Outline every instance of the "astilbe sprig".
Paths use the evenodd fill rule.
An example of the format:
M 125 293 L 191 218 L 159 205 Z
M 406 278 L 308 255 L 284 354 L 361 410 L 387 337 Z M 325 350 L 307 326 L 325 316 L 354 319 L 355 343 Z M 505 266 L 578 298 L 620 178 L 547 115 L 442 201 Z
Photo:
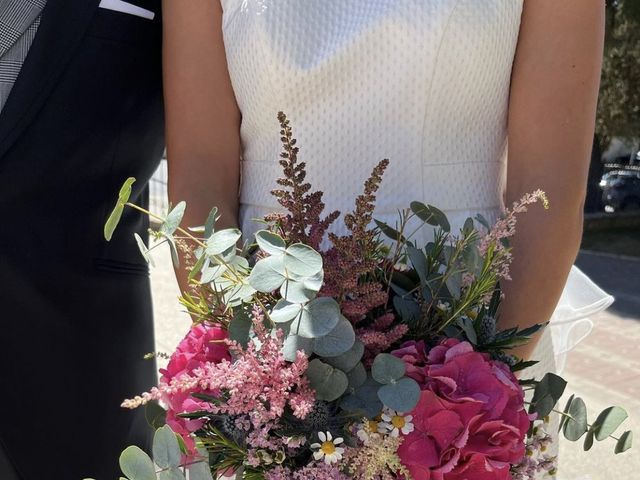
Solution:
M 386 260 L 382 254 L 378 234 L 374 229 L 369 228 L 375 208 L 376 194 L 379 188 L 385 170 L 389 164 L 389 160 L 382 160 L 375 168 L 365 184 L 364 192 L 356 199 L 356 207 L 352 213 L 345 215 L 344 222 L 350 234 L 342 236 L 332 233 L 328 234 L 333 247 L 324 253 L 325 275 L 325 282 L 320 294 L 326 296 L 331 296 L 337 300 L 344 315 L 354 324 L 360 321 L 375 308 L 383 306 L 388 302 L 388 294 L 383 284 L 374 275 Z
M 279 419 L 288 406 L 296 417 L 303 418 L 311 411 L 315 402 L 315 395 L 305 375 L 309 360 L 303 352 L 298 352 L 295 361 L 290 363 L 286 361 L 282 352 L 283 334 L 280 329 L 273 335 L 264 327 L 264 315 L 257 306 L 253 311 L 253 328 L 260 347 L 251 341 L 245 350 L 238 342 L 227 340 L 230 352 L 235 356 L 233 361 L 224 360 L 218 363 L 205 363 L 191 373 L 172 378 L 169 383 L 162 382 L 148 393 L 125 402 L 123 406 L 130 408 L 145 404 L 150 400 L 161 400 L 166 395 L 197 390 L 215 392 L 224 397 L 224 402 L 214 402 L 209 405 L 209 413 L 217 415 L 223 414 L 235 416 L 247 415 L 254 429 L 259 429 Z
M 266 221 L 276 225 L 280 229 L 279 233 L 291 243 L 300 242 L 318 250 L 328 228 L 340 215 L 340 211 L 335 211 L 322 218 L 325 205 L 322 200 L 323 192 L 319 191 L 310 192 L 311 184 L 305 181 L 306 175 L 306 164 L 298 161 L 299 149 L 296 144 L 289 121 L 284 113 L 280 111 L 278 118 L 281 128 L 280 132 L 283 151 L 279 162 L 283 169 L 283 177 L 277 180 L 278 185 L 285 188 L 273 190 L 271 193 L 288 213 L 284 214 L 278 213 L 270 214 L 265 217 Z

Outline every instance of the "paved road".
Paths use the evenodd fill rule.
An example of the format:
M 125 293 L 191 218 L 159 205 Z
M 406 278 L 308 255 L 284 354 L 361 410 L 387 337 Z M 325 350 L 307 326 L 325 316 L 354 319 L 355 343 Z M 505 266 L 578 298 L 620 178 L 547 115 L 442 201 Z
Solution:
M 583 454 L 581 445 L 563 441 L 561 447 L 560 480 L 640 480 L 640 353 L 640 267 L 640 261 L 583 253 L 578 260 L 578 266 L 608 292 L 617 297 L 617 301 L 610 310 L 597 316 L 593 333 L 571 353 L 564 376 L 569 382 L 569 391 L 585 398 L 592 417 L 611 404 L 621 404 L 629 409 L 633 418 L 629 423 L 637 435 L 637 447 L 623 456 L 613 457 L 613 443 L 596 444 L 590 454 Z M 153 270 L 152 277 L 156 323 L 157 351 L 171 352 L 189 326 L 189 319 L 181 310 L 177 300 L 179 294 L 167 252 L 163 250 L 156 258 L 157 267 Z

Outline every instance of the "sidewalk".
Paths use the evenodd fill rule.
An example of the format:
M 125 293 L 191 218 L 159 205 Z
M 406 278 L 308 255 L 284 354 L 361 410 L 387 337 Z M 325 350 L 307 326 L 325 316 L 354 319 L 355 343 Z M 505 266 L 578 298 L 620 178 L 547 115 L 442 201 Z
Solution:
M 640 478 L 640 353 L 640 261 L 634 264 L 628 260 L 583 253 L 577 264 L 599 284 L 609 292 L 621 299 L 610 310 L 595 317 L 596 326 L 592 335 L 576 348 L 569 358 L 566 370 L 563 375 L 569 382 L 568 391 L 582 397 L 590 410 L 590 421 L 594 420 L 598 412 L 611 405 L 618 404 L 627 408 L 633 418 L 625 424 L 625 429 L 633 429 L 636 436 L 636 444 L 632 450 L 620 456 L 613 456 L 614 442 L 597 443 L 587 455 L 582 450 L 582 443 L 561 442 L 560 480 L 635 480 Z M 152 271 L 152 282 L 156 320 L 156 339 L 157 351 L 170 353 L 184 335 L 190 323 L 188 316 L 184 314 L 177 300 L 179 293 L 167 250 L 161 250 L 154 256 L 157 266 Z

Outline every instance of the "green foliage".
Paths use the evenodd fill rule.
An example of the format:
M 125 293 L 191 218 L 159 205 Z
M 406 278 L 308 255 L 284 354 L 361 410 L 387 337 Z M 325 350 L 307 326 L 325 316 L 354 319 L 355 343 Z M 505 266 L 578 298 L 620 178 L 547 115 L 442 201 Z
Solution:
M 106 221 L 104 228 L 104 236 L 107 241 L 110 241 L 115 230 L 120 221 L 125 205 L 128 201 L 132 191 L 132 186 L 136 179 L 130 176 L 124 183 L 119 192 L 117 201 L 114 209 Z
M 389 354 L 381 353 L 375 357 L 371 370 L 373 379 L 382 384 L 389 384 L 398 380 L 404 376 L 406 368 L 404 362 L 399 358 Z
M 397 381 L 382 386 L 378 391 L 378 396 L 384 405 L 399 412 L 409 412 L 413 410 L 419 402 L 421 393 L 420 387 L 415 380 L 407 377 L 403 377 Z
M 119 460 L 120 467 L 125 476 L 130 480 L 156 480 L 156 472 L 153 462 L 147 454 L 137 446 L 130 446 L 123 451 Z
M 627 0 L 623 2 L 617 2 L 609 7 L 609 14 L 607 42 L 604 57 L 596 129 L 605 147 L 613 137 L 620 137 L 626 140 L 637 139 L 640 134 L 640 4 L 635 0 Z
M 344 372 L 329 365 L 318 359 L 314 359 L 309 364 L 306 374 L 311 386 L 316 392 L 318 400 L 332 401 L 336 400 L 342 396 L 348 388 L 349 382 L 347 376 Z
M 566 387 L 567 382 L 559 376 L 552 373 L 547 373 L 537 384 L 535 388 L 534 393 L 530 407 L 530 413 L 537 413 L 539 419 L 549 415 L 562 396 Z

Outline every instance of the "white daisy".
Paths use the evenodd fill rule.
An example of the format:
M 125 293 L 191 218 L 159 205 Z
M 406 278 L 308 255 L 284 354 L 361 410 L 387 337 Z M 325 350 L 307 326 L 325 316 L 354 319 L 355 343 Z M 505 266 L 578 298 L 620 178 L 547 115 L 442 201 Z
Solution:
M 413 416 L 411 415 L 406 415 L 387 408 L 382 415 L 382 419 L 389 431 L 389 434 L 393 437 L 397 437 L 401 434 L 406 435 L 410 433 L 414 430 L 414 426 L 412 422 Z
M 316 461 L 323 459 L 326 464 L 330 464 L 335 463 L 342 459 L 342 454 L 345 452 L 343 447 L 337 446 L 343 443 L 343 438 L 339 437 L 334 439 L 329 431 L 325 432 L 318 432 L 318 438 L 323 443 L 314 443 L 309 447 L 314 450 L 313 456 Z
M 378 438 L 380 434 L 385 434 L 389 433 L 389 429 L 386 423 L 380 421 L 378 416 L 379 419 L 367 420 L 363 423 L 357 425 L 357 430 L 356 435 L 364 444 L 368 444 L 372 438 Z

